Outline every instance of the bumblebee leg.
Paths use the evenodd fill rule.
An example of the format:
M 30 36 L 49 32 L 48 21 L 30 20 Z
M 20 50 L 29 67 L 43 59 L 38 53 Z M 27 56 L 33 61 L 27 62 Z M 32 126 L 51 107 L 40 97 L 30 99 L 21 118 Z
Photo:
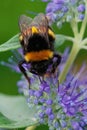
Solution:
M 55 71 L 58 65 L 60 64 L 61 60 L 61 56 L 58 54 L 54 53 L 54 55 L 52 60 L 53 64 L 52 62 L 52 68 L 51 73 L 55 73 Z
M 58 81 L 58 93 L 59 91 L 59 79 Z
M 30 79 L 27 74 L 25 69 L 22 65 L 27 62 L 25 60 L 21 60 L 23 61 L 20 61 L 18 65 L 21 72 L 23 73 L 29 84 L 29 90 L 30 88 Z
M 38 76 L 40 82 L 41 84 L 43 80 L 42 77 Z
M 54 58 L 57 58 L 57 62 L 56 60 L 57 65 L 59 65 L 61 61 L 61 55 L 56 53 L 54 53 Z

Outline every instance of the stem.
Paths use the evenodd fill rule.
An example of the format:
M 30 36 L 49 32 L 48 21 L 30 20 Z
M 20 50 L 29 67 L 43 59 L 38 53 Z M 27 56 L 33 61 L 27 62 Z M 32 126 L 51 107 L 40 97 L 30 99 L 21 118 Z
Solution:
M 71 26 L 74 36 L 77 37 L 78 33 L 78 24 L 75 20 L 74 18 L 71 22 Z
M 81 49 L 86 49 L 87 51 L 87 46 L 84 45 L 84 47 L 83 45 Z
M 80 31 L 80 36 L 82 40 L 86 27 L 87 21 L 87 1 L 85 4 L 86 6 L 85 17 L 82 23 Z
M 64 36 L 66 40 L 74 42 L 74 38 L 69 36 L 64 35 Z
M 81 26 L 80 32 L 79 34 L 78 28 L 78 24 L 76 20 L 74 18 L 71 22 L 71 27 L 75 38 L 74 39 L 72 48 L 67 61 L 66 62 L 65 66 L 63 70 L 59 76 L 59 82 L 61 83 L 65 80 L 66 76 L 70 69 L 77 55 L 80 50 L 80 49 L 85 48 L 83 49 L 87 49 L 84 45 L 87 44 L 87 42 L 86 44 L 87 39 L 83 40 L 82 41 L 83 38 L 87 23 L 87 2 L 85 2 L 86 4 L 85 18 L 84 19 Z M 68 39 L 71 40 L 71 39 L 72 38 Z
M 86 45 L 87 43 L 87 38 L 86 38 L 82 41 L 81 45 Z
M 80 49 L 78 44 L 76 43 L 74 43 L 72 47 L 72 49 L 69 56 L 64 68 L 59 77 L 59 82 L 62 83 L 65 79 L 67 74 L 70 69 L 70 68 L 74 61 Z
M 26 130 L 33 130 L 37 127 L 35 126 L 30 126 L 25 129 Z

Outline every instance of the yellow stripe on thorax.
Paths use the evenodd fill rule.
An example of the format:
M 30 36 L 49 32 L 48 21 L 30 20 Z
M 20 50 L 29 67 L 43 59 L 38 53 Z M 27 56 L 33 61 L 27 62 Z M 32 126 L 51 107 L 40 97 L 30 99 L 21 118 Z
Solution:
M 50 29 L 48 29 L 48 34 L 51 35 L 55 40 L 55 35 L 53 31 Z
M 48 59 L 53 57 L 53 52 L 49 50 L 41 50 L 43 51 L 34 52 L 30 52 L 26 53 L 24 57 L 27 62 L 31 61 L 35 61 L 48 60 Z
M 38 33 L 38 29 L 34 26 L 32 26 L 32 34 L 37 33 Z

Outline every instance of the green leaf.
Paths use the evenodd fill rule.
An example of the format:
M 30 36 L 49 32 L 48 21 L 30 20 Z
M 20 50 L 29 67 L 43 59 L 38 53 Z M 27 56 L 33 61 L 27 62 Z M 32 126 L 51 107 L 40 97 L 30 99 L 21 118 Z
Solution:
M 34 125 L 36 125 L 38 123 L 36 119 L 35 120 L 34 116 L 36 112 L 36 108 L 35 107 L 31 109 L 28 106 L 24 97 L 20 96 L 9 96 L 2 94 L 0 94 L 0 128 L 7 128 L 11 129 L 14 128 L 20 128 L 29 126 Z
M 55 49 L 56 49 L 63 44 L 66 39 L 67 38 L 63 35 L 56 35 L 55 45 Z
M 4 44 L 0 45 L 0 52 L 6 51 L 19 48 L 20 46 L 21 48 L 19 40 L 19 34 L 16 35 L 6 42 Z M 67 38 L 63 35 L 56 35 L 56 37 L 55 44 L 56 42 L 55 47 L 56 49 L 63 44 L 66 39 Z
M 6 51 L 19 48 L 20 47 L 21 47 L 19 40 L 19 34 L 16 35 L 6 42 L 4 44 L 0 45 L 0 52 Z M 63 44 L 66 39 L 67 38 L 63 35 L 56 35 L 55 46 L 56 49 Z
M 19 38 L 18 39 L 19 35 L 18 33 L 17 35 L 16 35 L 6 42 L 0 45 L 0 52 L 6 51 L 19 48 L 20 47 Z

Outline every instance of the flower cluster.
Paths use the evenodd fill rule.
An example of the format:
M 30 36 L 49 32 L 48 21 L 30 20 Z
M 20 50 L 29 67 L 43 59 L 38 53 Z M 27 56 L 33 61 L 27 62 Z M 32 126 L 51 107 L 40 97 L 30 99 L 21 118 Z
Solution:
M 26 97 L 26 98 L 29 108 L 33 109 L 33 107 L 35 107 L 37 111 L 35 117 L 38 121 L 39 123 L 44 124 L 48 124 L 49 128 L 49 130 L 59 130 L 63 129 L 72 130 L 84 130 L 87 124 L 87 81 L 87 77 L 86 64 L 83 64 L 83 65 L 80 70 L 80 71 L 75 74 L 70 71 L 66 77 L 66 80 L 61 84 L 58 83 L 58 76 L 59 74 L 62 70 L 66 62 L 68 56 L 69 50 L 69 48 L 67 48 L 64 53 L 62 57 L 62 61 L 55 75 L 55 76 L 50 77 L 46 77 L 45 80 L 41 80 L 36 75 L 29 73 L 27 65 L 24 65 L 28 74 L 29 74 L 30 79 L 31 83 L 31 88 L 29 89 L 28 83 L 24 76 L 22 76 L 20 81 L 17 82 L 17 85 L 20 93 L 23 93 Z M 20 72 L 17 65 L 16 66 L 16 62 L 13 62 L 10 59 L 9 63 L 7 63 L 3 62 L 3 64 L 13 69 L 17 72 L 20 73 Z M 13 63 L 14 63 L 14 65 L 12 64 Z
M 58 72 L 62 72 L 61 71 L 66 61 L 67 54 L 69 51 L 69 49 L 66 49 L 66 50 L 64 53 L 62 61 L 55 76 L 45 78 L 45 80 L 40 81 L 38 77 L 38 76 L 29 73 L 29 76 L 31 80 L 31 87 L 29 90 L 28 85 L 28 84 L 25 78 L 23 76 L 22 78 L 17 84 L 19 88 L 19 92 L 22 92 L 26 97 L 29 108 L 33 109 L 33 107 L 36 107 L 37 111 L 35 117 L 38 121 L 39 123 L 44 124 L 48 124 L 49 128 L 49 130 L 57 130 L 61 129 L 74 130 L 83 130 L 87 124 L 87 95 L 86 97 L 87 91 L 87 78 L 86 65 L 84 64 L 78 73 L 74 74 L 70 71 L 67 76 L 65 81 L 61 84 L 58 83 Z M 26 69 L 27 71 L 27 66 Z
M 73 18 L 78 22 L 83 20 L 84 19 L 85 9 L 85 0 L 50 0 L 52 1 L 46 0 L 41 0 L 44 2 L 48 2 L 46 9 L 47 16 L 48 16 L 50 17 L 52 21 L 56 21 L 58 26 L 60 27 L 61 24 L 66 21 L 67 22 L 69 22 L 73 20 Z

